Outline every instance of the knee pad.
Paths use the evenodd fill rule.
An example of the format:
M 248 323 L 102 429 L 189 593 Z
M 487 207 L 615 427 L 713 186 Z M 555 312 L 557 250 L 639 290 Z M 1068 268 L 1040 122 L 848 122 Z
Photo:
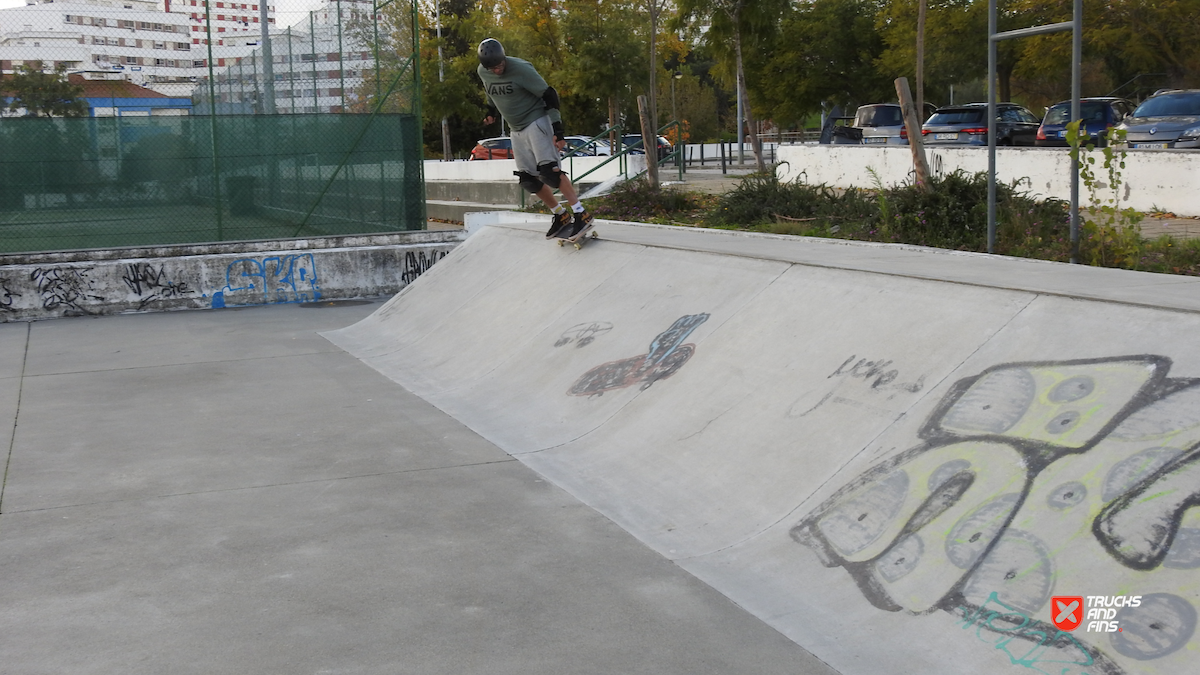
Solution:
M 539 166 L 538 170 L 541 177 L 541 181 L 555 189 L 559 188 L 562 180 L 562 172 L 556 163 L 546 163 Z
M 536 194 L 543 188 L 543 182 L 536 177 L 526 172 L 522 172 L 518 171 L 513 173 L 518 177 L 519 185 L 531 194 Z

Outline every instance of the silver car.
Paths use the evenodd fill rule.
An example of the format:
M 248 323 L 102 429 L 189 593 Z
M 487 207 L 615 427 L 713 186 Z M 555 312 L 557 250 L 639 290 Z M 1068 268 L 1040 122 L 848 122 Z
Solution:
M 1160 91 L 1143 102 L 1116 129 L 1126 131 L 1126 148 L 1142 149 L 1200 148 L 1200 89 Z
M 852 126 L 861 129 L 862 135 L 861 142 L 866 145 L 907 145 L 908 141 L 905 129 L 902 110 L 898 103 L 865 104 L 857 109 Z M 924 115 L 920 119 L 921 123 L 930 117 L 937 108 L 926 102 Z

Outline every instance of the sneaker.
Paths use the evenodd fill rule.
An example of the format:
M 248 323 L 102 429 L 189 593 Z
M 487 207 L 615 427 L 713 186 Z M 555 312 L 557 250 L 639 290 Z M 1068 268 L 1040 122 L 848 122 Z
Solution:
M 585 210 L 576 214 L 575 213 L 570 233 L 564 237 L 572 241 L 577 241 L 584 236 L 592 229 L 594 217 Z
M 562 237 L 566 231 L 571 228 L 572 220 L 570 211 L 563 211 L 562 213 L 554 214 L 552 219 L 552 223 L 545 236 L 546 239 L 552 239 Z

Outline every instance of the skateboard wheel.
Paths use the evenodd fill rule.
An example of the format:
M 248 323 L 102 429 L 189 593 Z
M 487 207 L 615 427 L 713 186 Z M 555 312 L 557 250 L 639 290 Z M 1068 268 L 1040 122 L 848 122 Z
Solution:
M 560 239 L 556 241 L 559 247 L 560 245 L 560 247 L 564 245 L 564 240 Z
M 582 248 L 582 244 L 578 242 L 574 243 L 575 250 L 579 250 Z

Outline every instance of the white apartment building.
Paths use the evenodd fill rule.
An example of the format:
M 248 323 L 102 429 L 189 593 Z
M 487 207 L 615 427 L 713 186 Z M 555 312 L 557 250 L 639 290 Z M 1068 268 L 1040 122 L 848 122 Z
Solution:
M 364 75 L 376 67 L 371 45 L 355 42 L 344 27 L 354 18 L 369 18 L 373 7 L 371 0 L 325 0 L 305 19 L 286 29 L 276 31 L 271 36 L 273 95 L 276 114 L 335 113 L 352 109 L 358 100 L 357 94 L 364 82 Z M 252 54 L 241 58 L 219 62 L 213 89 L 217 101 L 216 108 L 219 114 L 245 114 L 266 112 L 267 71 L 260 46 L 254 45 Z M 198 115 L 206 111 L 209 94 L 207 82 L 198 82 L 193 93 Z M 343 19 L 342 32 L 339 36 L 338 15 L 339 8 Z
M 123 73 L 128 80 L 169 96 L 189 96 L 196 82 L 208 76 L 204 0 L 27 0 L 27 6 L 0 10 L 0 72 L 10 73 L 23 64 L 39 63 L 46 71 L 64 63 L 70 72 L 108 70 Z M 214 36 L 213 53 L 215 69 L 252 53 L 261 36 L 259 5 L 251 3 L 229 3 L 213 2 L 211 21 Z M 274 7 L 268 4 L 268 23 L 274 26 Z

